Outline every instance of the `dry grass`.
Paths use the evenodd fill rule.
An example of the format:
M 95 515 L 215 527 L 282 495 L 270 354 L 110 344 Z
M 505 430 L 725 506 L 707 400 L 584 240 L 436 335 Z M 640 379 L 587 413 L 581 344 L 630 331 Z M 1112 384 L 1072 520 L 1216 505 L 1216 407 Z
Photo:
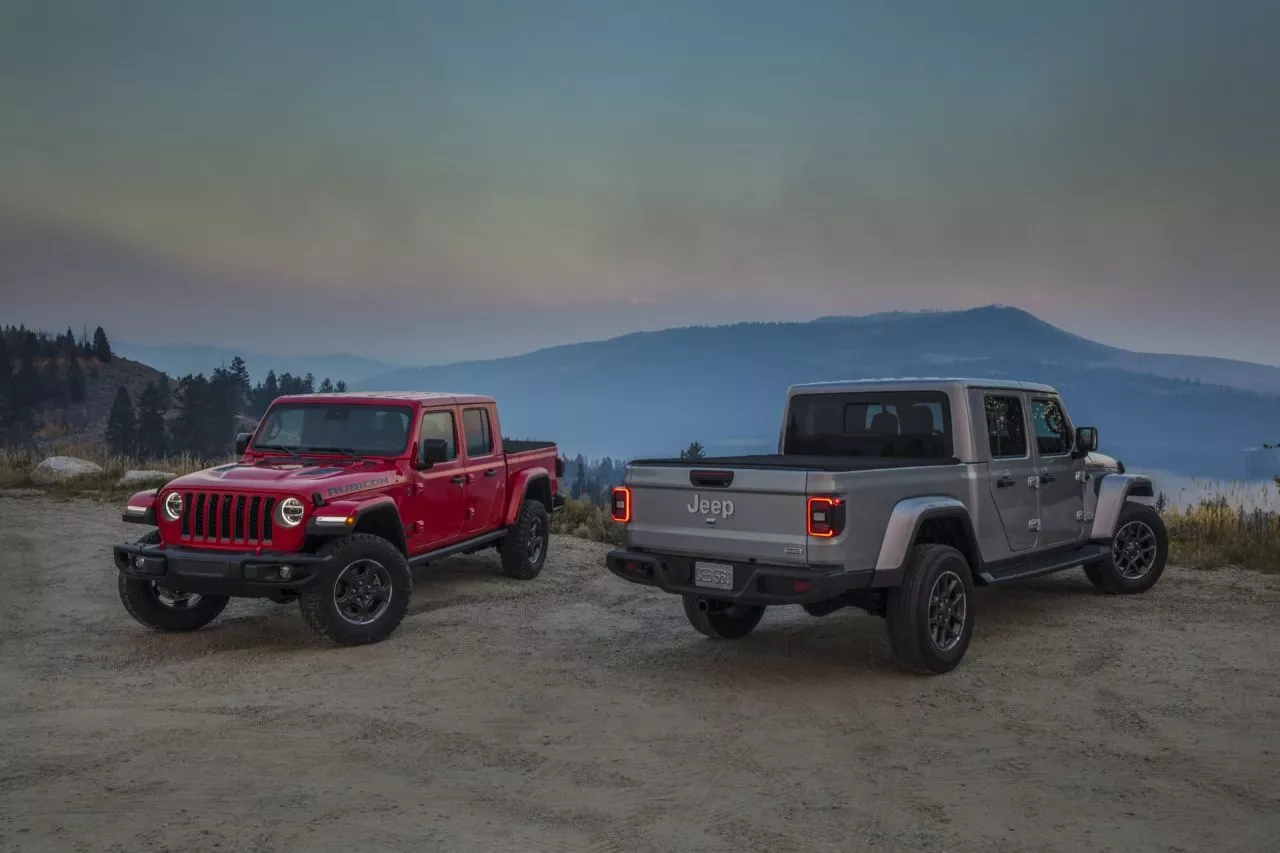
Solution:
M 111 500 L 120 499 L 142 487 L 136 486 L 116 486 L 119 479 L 127 470 L 156 470 L 183 475 L 217 464 L 186 455 L 157 459 L 141 459 L 122 455 L 106 453 L 90 445 L 57 446 L 46 452 L 36 454 L 0 448 L 0 488 L 34 487 L 30 477 L 31 471 L 45 458 L 52 456 L 70 456 L 96 463 L 104 469 L 101 473 L 80 477 L 63 484 L 43 488 L 52 493 L 67 496 L 100 497 Z
M 1200 568 L 1218 568 L 1224 566 L 1239 566 L 1266 572 L 1280 572 L 1280 513 L 1257 507 L 1249 508 L 1234 503 L 1225 496 L 1218 496 L 1186 508 L 1166 508 L 1164 513 L 1170 536 L 1170 562 Z
M 564 508 L 552 516 L 550 528 L 553 533 L 566 534 L 591 541 L 619 545 L 623 544 L 623 527 L 612 520 L 607 510 L 584 501 L 577 501 L 567 498 Z

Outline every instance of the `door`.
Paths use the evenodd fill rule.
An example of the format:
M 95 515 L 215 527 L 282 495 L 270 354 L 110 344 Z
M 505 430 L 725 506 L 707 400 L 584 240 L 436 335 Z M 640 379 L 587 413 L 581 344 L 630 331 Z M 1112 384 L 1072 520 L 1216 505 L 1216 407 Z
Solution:
M 500 501 L 505 495 L 506 479 L 505 460 L 496 452 L 491 419 L 487 406 L 463 408 L 462 418 L 466 449 L 467 503 L 464 521 L 464 534 L 479 535 L 496 528 L 500 524 L 496 519 Z
M 1083 470 L 1084 460 L 1073 458 L 1074 441 L 1072 429 L 1060 401 L 1051 397 L 1033 397 L 1030 403 L 1040 485 L 1041 547 L 1053 547 L 1072 543 L 1083 537 L 1085 528 L 1083 516 L 1084 483 L 1076 477 Z
M 410 538 L 411 547 L 417 554 L 444 546 L 461 538 L 463 534 L 466 503 L 466 490 L 464 464 L 458 453 L 457 428 L 453 409 L 443 409 L 423 412 L 418 441 L 421 454 L 421 439 L 443 439 L 446 443 L 446 460 L 434 464 L 430 469 L 413 471 L 415 487 L 412 500 L 413 514 Z
M 984 391 L 983 400 L 991 458 L 989 465 L 990 490 L 1011 552 L 1021 552 L 1036 548 L 1039 532 L 1038 475 L 1028 442 L 1026 417 L 1022 395 L 1016 392 Z

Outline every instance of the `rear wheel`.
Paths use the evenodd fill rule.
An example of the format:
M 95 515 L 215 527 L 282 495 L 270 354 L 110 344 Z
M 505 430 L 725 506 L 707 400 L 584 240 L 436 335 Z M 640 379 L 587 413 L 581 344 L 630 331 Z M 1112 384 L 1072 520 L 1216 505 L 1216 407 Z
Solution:
M 405 558 L 397 548 L 385 539 L 374 535 L 357 533 L 325 544 L 317 554 L 332 557 L 332 564 L 320 581 L 305 589 L 299 596 L 300 609 L 305 622 L 318 635 L 336 644 L 350 646 L 371 644 L 384 640 L 395 631 L 407 611 L 412 585 L 412 578 Z
M 1120 513 L 1107 557 L 1084 566 L 1086 576 L 1097 589 L 1109 594 L 1133 594 L 1145 592 L 1157 582 L 1165 569 L 1168 552 L 1168 536 L 1163 520 L 1155 509 L 1135 501 L 1127 501 Z
M 699 597 L 685 595 L 683 599 L 684 611 L 691 625 L 701 633 L 708 637 L 720 639 L 737 639 L 746 636 L 754 630 L 764 615 L 765 607 L 756 605 L 740 605 L 709 601 L 705 602 L 705 609 Z
M 932 544 L 914 546 L 909 554 L 902 585 L 889 590 L 886 613 L 890 645 L 899 663 L 906 669 L 927 674 L 942 674 L 954 669 L 964 657 L 971 639 L 974 623 L 974 589 L 969 566 L 963 555 L 952 547 Z
M 525 500 L 522 504 L 519 516 L 499 545 L 499 550 L 503 572 L 510 577 L 523 580 L 535 578 L 541 571 L 546 559 L 549 545 L 549 515 L 543 503 L 537 500 Z

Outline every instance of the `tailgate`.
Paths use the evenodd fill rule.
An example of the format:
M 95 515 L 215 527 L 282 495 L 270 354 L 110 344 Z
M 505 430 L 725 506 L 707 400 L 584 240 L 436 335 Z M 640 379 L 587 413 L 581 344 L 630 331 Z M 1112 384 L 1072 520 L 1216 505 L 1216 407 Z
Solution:
M 631 518 L 628 527 L 628 543 L 633 547 L 668 553 L 797 566 L 806 565 L 808 542 L 806 523 L 807 472 L 802 470 L 772 470 L 632 465 L 626 482 L 631 491 Z

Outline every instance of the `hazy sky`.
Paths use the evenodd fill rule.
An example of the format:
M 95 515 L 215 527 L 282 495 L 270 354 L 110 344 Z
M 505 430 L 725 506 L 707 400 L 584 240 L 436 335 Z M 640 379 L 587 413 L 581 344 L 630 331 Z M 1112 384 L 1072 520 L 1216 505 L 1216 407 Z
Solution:
M 1014 303 L 1076 332 L 1132 347 L 1280 361 L 1280 3 L 1265 0 L 1008 2 L 706 0 L 446 2 L 371 0 L 0 0 L 0 320 L 56 327 L 102 322 L 119 339 L 221 343 L 285 352 L 345 350 L 413 362 L 513 353 L 546 344 L 671 325 Z

